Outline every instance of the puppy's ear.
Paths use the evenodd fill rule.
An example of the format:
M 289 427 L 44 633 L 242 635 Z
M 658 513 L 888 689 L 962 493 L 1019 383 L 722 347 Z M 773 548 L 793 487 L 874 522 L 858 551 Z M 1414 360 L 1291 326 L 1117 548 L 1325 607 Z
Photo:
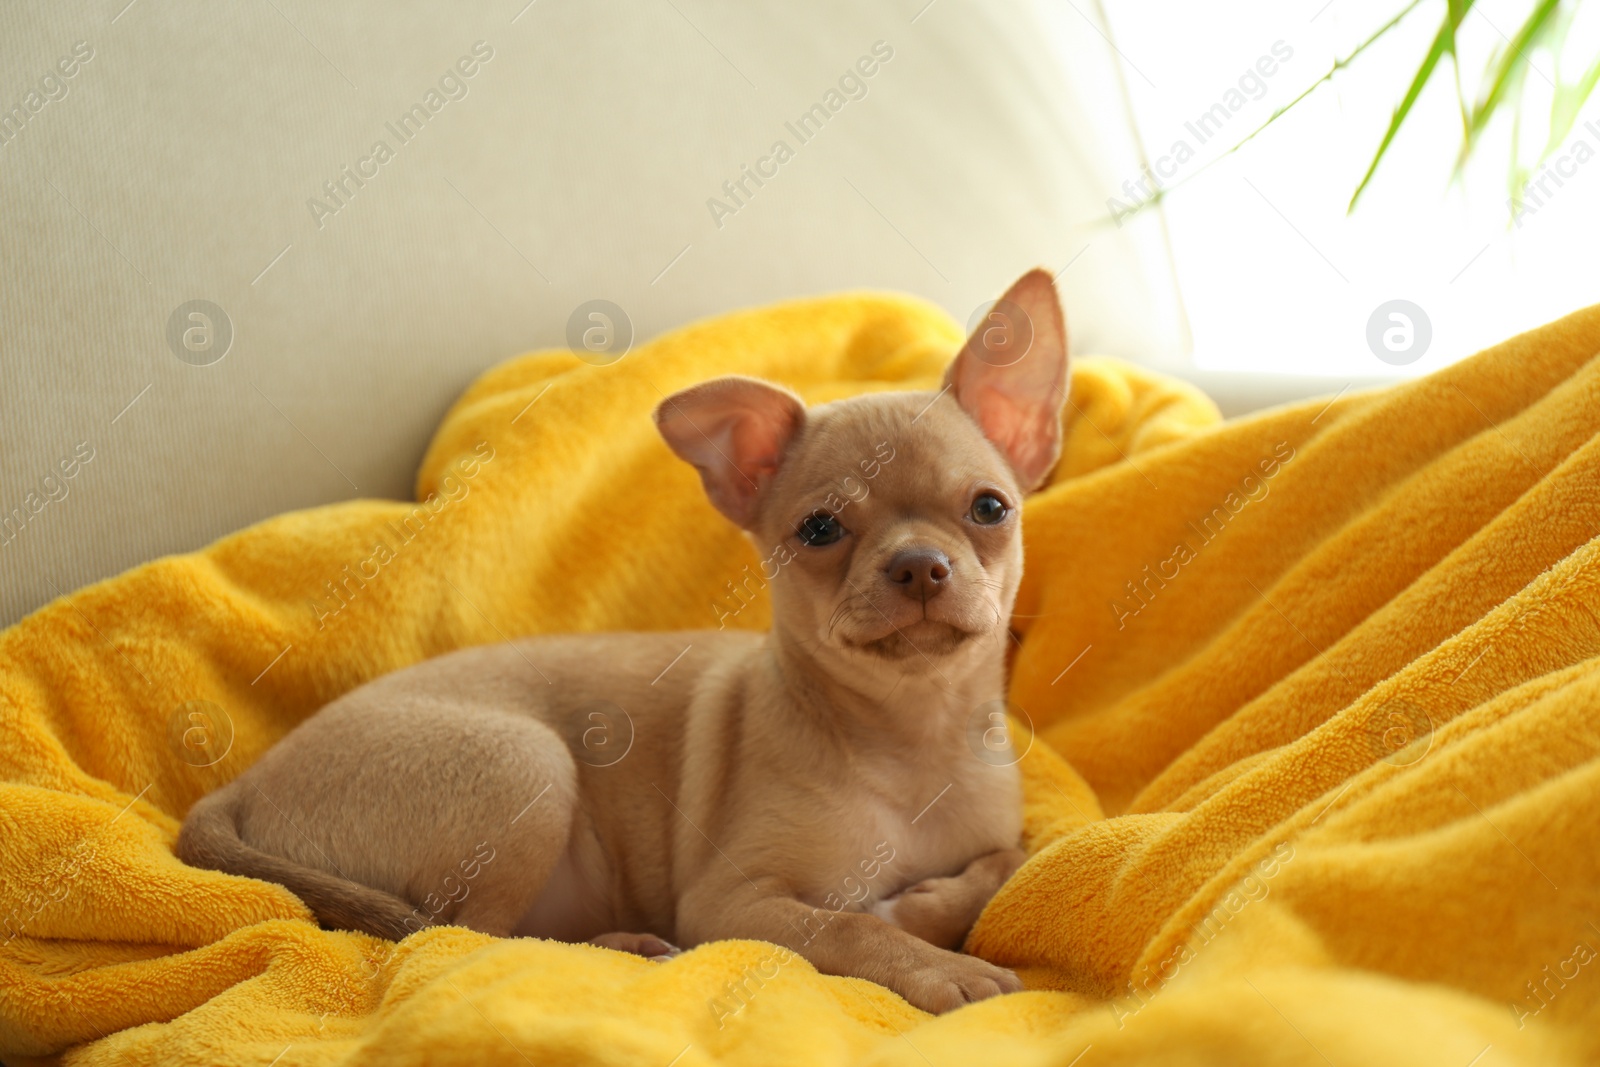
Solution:
M 755 524 L 758 496 L 770 481 L 792 439 L 805 423 L 804 404 L 792 392 L 752 378 L 731 376 L 702 383 L 668 397 L 655 411 L 656 426 L 674 453 L 698 469 L 708 496 L 716 508 L 742 528 L 749 529 Z
M 1036 268 L 1022 276 L 986 314 L 947 371 L 944 382 L 960 405 L 978 424 L 987 438 L 1005 455 L 1025 492 L 1039 486 L 1054 466 L 1061 449 L 1061 410 L 1066 400 L 1068 358 L 1064 319 L 1050 273 Z

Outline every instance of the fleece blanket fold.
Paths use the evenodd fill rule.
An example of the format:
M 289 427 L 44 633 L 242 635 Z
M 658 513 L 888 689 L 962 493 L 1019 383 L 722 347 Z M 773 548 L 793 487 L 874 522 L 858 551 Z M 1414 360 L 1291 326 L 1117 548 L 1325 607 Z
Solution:
M 557 351 L 516 358 L 482 376 L 450 410 L 420 469 L 416 502 L 361 500 L 286 515 L 60 598 L 0 635 L 0 1052 L 6 1063 L 341 1064 L 361 1063 L 818 1064 L 1576 1064 L 1600 1060 L 1600 307 L 1587 310 L 1404 386 L 1275 409 L 1228 424 L 1193 390 L 1105 359 L 1076 363 L 1062 465 L 1026 506 L 1027 571 L 1017 609 L 1012 711 L 1023 740 L 1028 862 L 983 913 L 967 949 L 1020 971 L 1029 989 L 933 1019 L 866 981 L 827 977 L 759 942 L 710 943 L 662 965 L 598 948 L 431 929 L 396 943 L 321 929 L 283 887 L 185 867 L 171 853 L 182 815 L 323 703 L 372 677 L 455 647 L 537 632 L 767 625 L 767 604 L 742 579 L 758 558 L 655 435 L 649 413 L 665 394 L 721 373 L 751 373 L 787 384 L 813 403 L 868 390 L 934 387 L 962 335 L 941 312 L 906 298 L 854 294 L 731 315 L 674 332 L 601 367 Z

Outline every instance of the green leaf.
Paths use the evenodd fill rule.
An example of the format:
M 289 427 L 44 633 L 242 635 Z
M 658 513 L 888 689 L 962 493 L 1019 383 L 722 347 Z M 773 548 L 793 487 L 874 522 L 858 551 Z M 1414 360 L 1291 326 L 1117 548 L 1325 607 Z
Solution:
M 1519 85 L 1529 66 L 1527 52 L 1549 26 L 1561 0 L 1540 0 L 1513 36 L 1500 56 L 1500 60 L 1486 92 L 1474 109 L 1468 135 L 1459 159 L 1463 162 L 1475 146 L 1477 137 L 1504 102 L 1512 88 Z
M 1413 10 L 1424 0 L 1410 0 L 1403 9 L 1380 27 L 1347 55 L 1335 61 L 1325 73 L 1290 101 L 1276 109 L 1257 127 L 1221 154 L 1178 182 L 1164 188 L 1158 188 L 1154 194 L 1124 214 L 1123 218 L 1130 217 L 1161 201 L 1169 194 L 1187 184 L 1226 158 L 1237 152 L 1281 117 L 1327 82 L 1402 21 Z
M 1543 36 L 1556 36 L 1556 54 L 1571 25 L 1571 15 L 1562 18 L 1559 0 L 1540 0 L 1504 47 L 1496 50 L 1489 65 L 1491 71 L 1458 156 L 1456 170 L 1458 175 L 1478 143 L 1478 138 L 1496 113 L 1509 108 L 1513 115 L 1512 141 L 1507 175 L 1510 209 L 1514 220 L 1520 193 L 1534 170 L 1558 147 L 1575 121 L 1578 109 L 1593 87 L 1592 81 L 1586 90 L 1582 85 L 1591 73 L 1600 73 L 1600 63 L 1575 86 L 1562 86 L 1558 67 L 1553 88 L 1550 130 L 1544 146 L 1531 163 L 1524 164 L 1521 151 L 1523 110 L 1520 102 L 1528 71 L 1534 69 L 1528 54 Z M 1568 111 L 1568 100 L 1576 98 Z
M 1564 141 L 1574 125 L 1581 109 L 1600 81 L 1600 55 L 1574 85 L 1559 83 L 1553 97 L 1549 139 L 1540 159 L 1547 157 Z
M 1374 157 L 1349 202 L 1347 213 L 1353 211 L 1359 197 L 1372 178 L 1379 164 L 1424 87 L 1432 76 L 1441 58 L 1446 54 L 1454 55 L 1455 33 L 1462 20 L 1471 8 L 1474 0 L 1449 0 L 1446 15 L 1425 58 L 1416 73 L 1401 103 L 1396 109 Z

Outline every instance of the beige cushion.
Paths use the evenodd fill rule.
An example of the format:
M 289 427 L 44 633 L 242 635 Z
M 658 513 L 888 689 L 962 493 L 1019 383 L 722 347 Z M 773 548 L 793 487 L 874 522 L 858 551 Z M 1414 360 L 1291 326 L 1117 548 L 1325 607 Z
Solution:
M 781 3 L 497 3 L 204 4 L 194 0 L 137 0 L 129 7 L 8 3 L 0 17 L 0 108 L 21 107 L 0 124 L 2 441 L 0 452 L 0 621 L 11 621 L 57 594 L 162 554 L 187 550 L 267 515 L 359 495 L 405 497 L 427 438 L 453 397 L 485 367 L 526 349 L 564 344 L 574 308 L 596 298 L 620 305 L 640 338 L 731 308 L 858 286 L 908 290 L 936 300 L 963 321 L 1027 266 L 1059 268 L 1075 347 L 1138 358 L 1179 345 L 1166 267 L 1124 231 L 1091 228 L 1104 217 L 1104 190 L 1136 171 L 1103 41 L 1074 13 L 1025 2 Z M 227 322 L 187 317 L 196 299 L 223 308 Z M 232 344 L 214 363 L 225 324 Z

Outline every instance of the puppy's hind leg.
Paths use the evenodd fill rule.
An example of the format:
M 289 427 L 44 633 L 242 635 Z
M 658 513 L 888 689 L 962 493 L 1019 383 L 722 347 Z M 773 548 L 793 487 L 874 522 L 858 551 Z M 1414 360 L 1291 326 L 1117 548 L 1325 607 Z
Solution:
M 578 790 L 574 762 L 562 738 L 538 720 L 467 702 L 397 698 L 391 693 L 358 691 L 307 720 L 236 780 L 195 805 L 178 843 L 181 856 L 193 864 L 281 882 L 304 899 L 325 926 L 399 937 L 430 925 L 458 923 L 492 934 L 505 935 L 545 884 L 566 846 Z
M 577 771 L 572 757 L 563 739 L 550 726 L 526 716 L 495 714 L 475 719 L 472 752 L 456 752 L 459 775 L 458 798 L 470 797 L 472 834 L 453 838 L 453 849 L 436 853 L 437 884 L 413 883 L 414 895 L 430 913 L 438 908 L 434 922 L 448 922 L 498 936 L 509 936 L 546 885 L 566 850 L 577 803 Z

